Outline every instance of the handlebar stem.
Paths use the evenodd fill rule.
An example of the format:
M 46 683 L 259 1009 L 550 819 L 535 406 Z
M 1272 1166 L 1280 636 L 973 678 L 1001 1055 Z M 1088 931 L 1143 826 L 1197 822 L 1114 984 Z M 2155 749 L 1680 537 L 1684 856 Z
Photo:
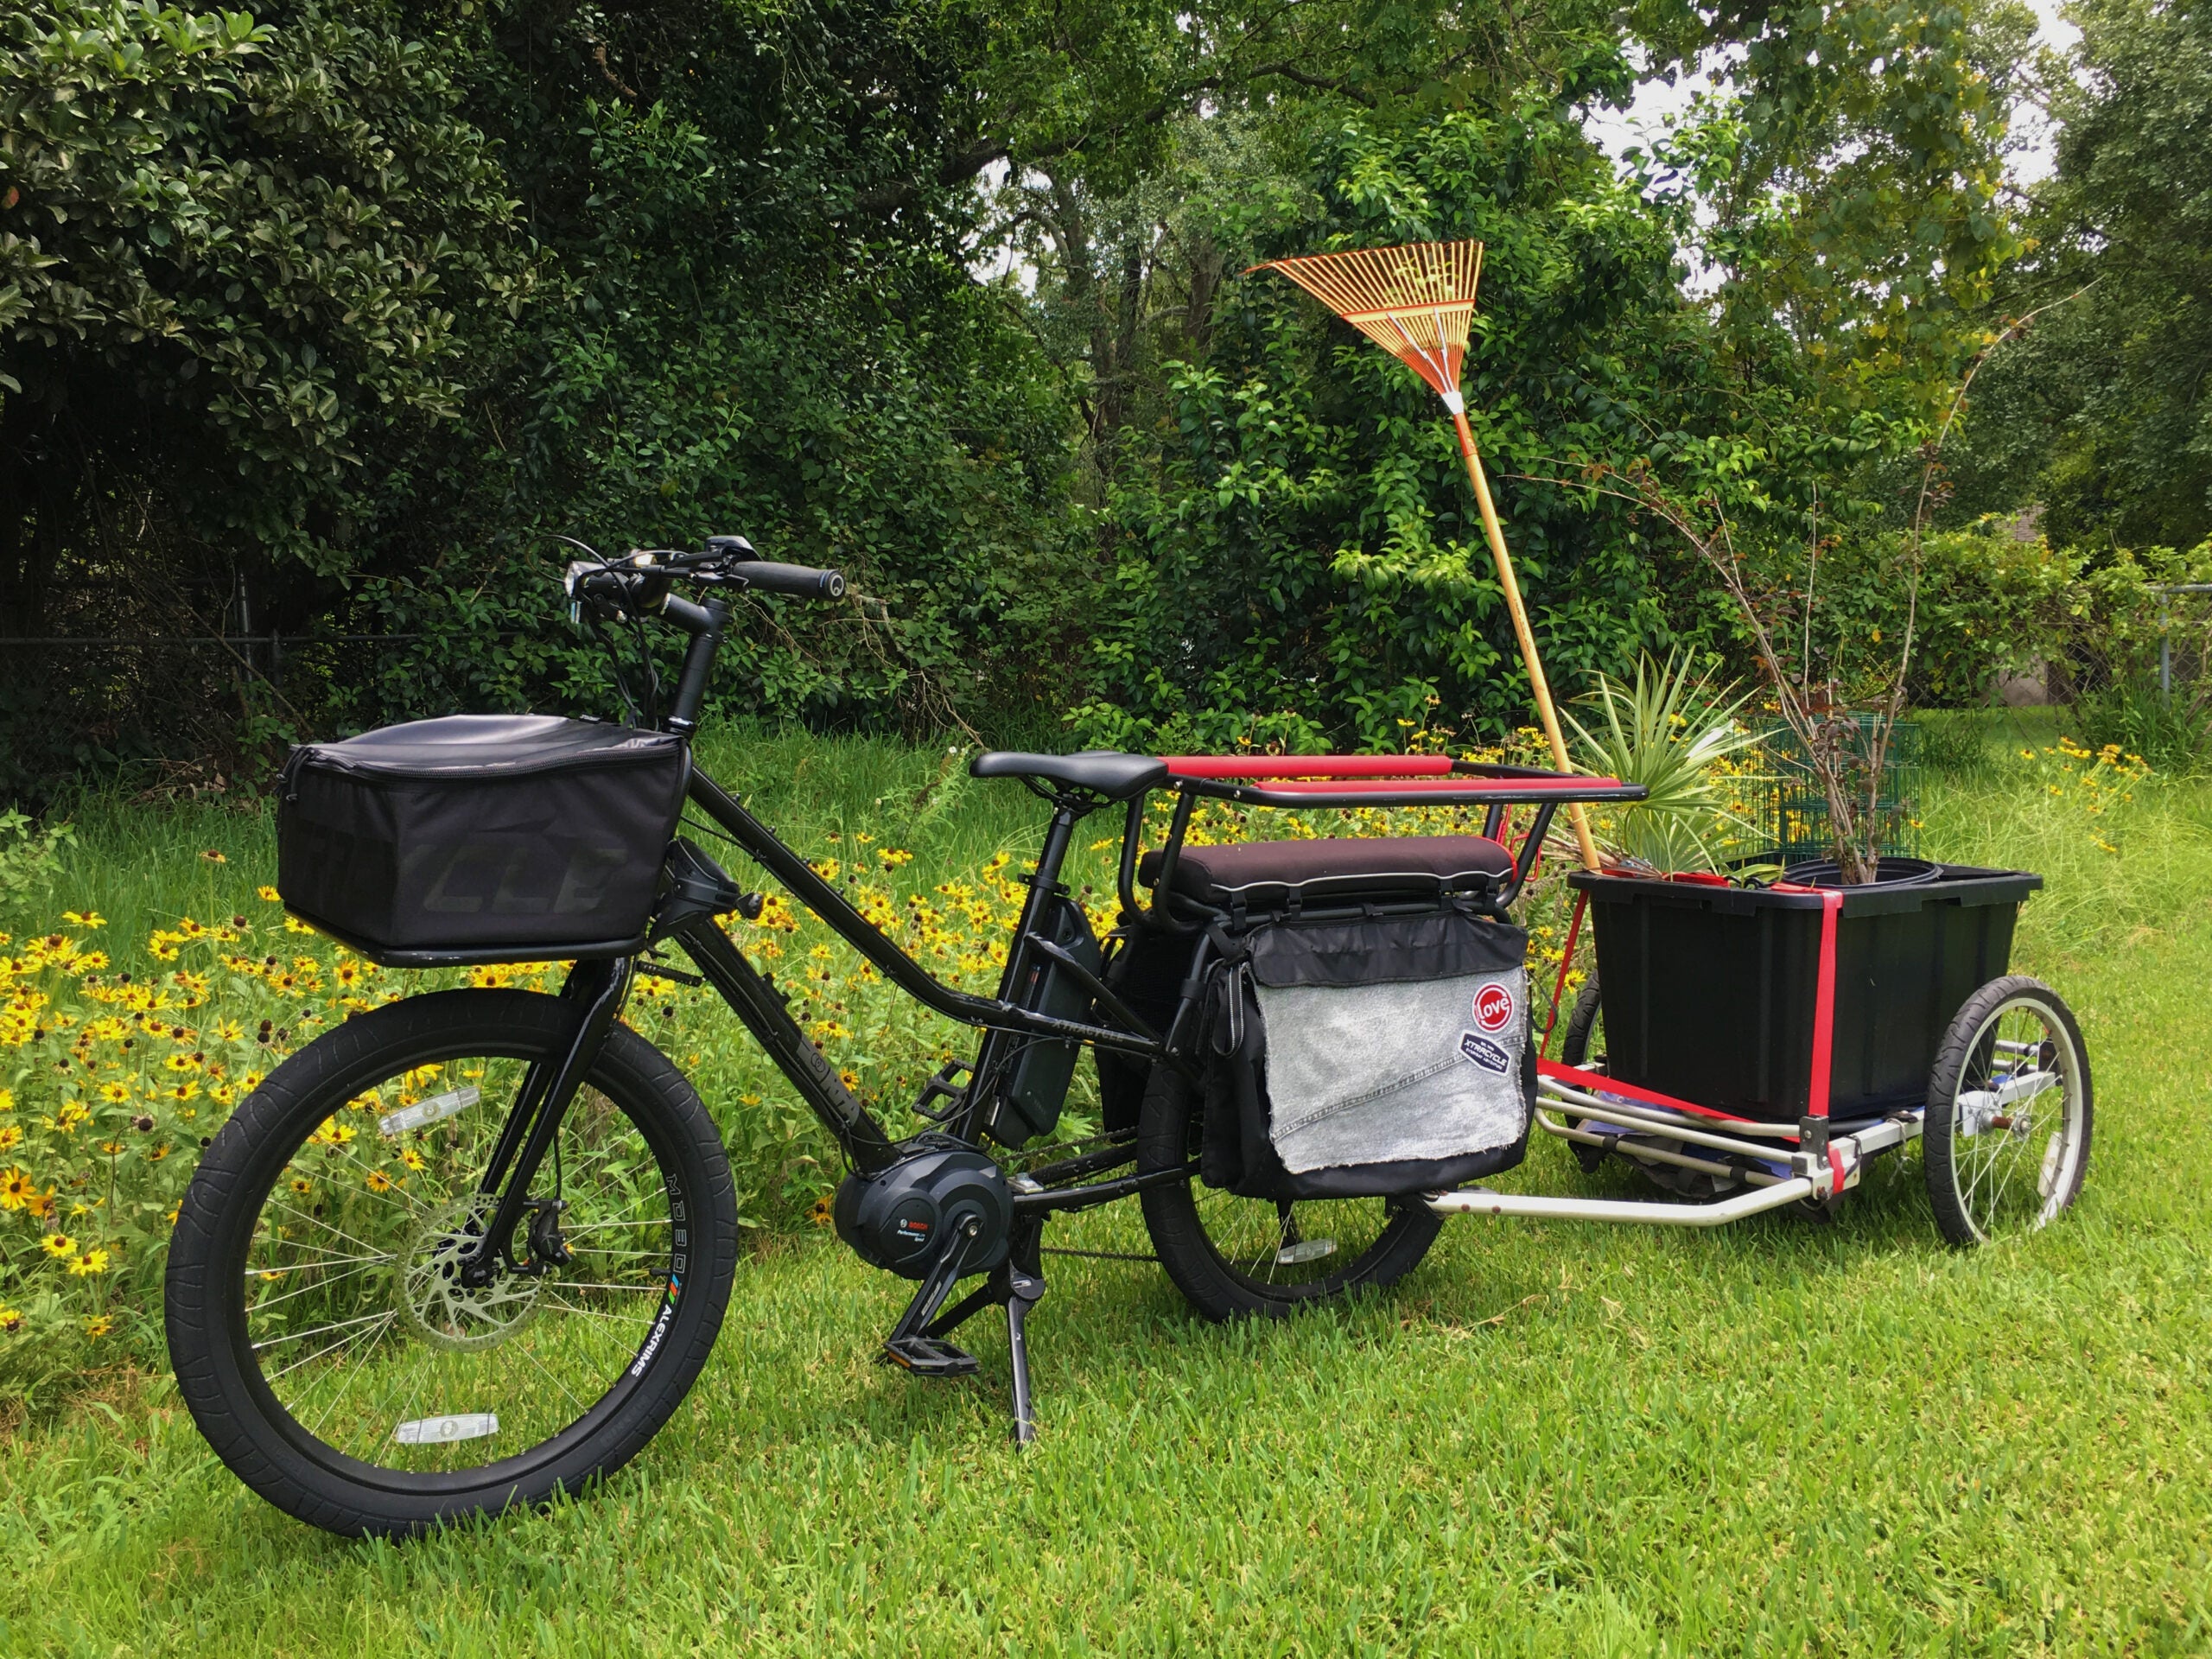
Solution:
M 731 612 L 728 604 L 717 595 L 699 605 L 671 594 L 663 604 L 662 615 L 690 634 L 673 704 L 665 722 L 665 729 L 687 738 L 694 734 L 715 661 Z

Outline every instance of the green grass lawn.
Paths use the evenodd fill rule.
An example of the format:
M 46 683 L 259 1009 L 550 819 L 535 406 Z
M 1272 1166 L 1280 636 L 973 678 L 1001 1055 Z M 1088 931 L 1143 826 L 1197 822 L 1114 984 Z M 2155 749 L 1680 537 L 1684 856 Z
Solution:
M 1928 813 L 1931 851 L 2045 869 L 2054 889 L 2025 912 L 2015 966 L 2050 979 L 2080 1012 L 2098 1081 L 2097 1136 L 2082 1204 L 2044 1235 L 1965 1255 L 1943 1247 L 1929 1217 L 1916 1154 L 1882 1165 L 1829 1225 L 1790 1214 L 1706 1235 L 1460 1218 L 1395 1294 L 1263 1329 L 1201 1325 L 1152 1265 L 1050 1257 L 1051 1292 L 1030 1325 L 1043 1438 L 1025 1454 L 1007 1444 L 1004 1330 L 971 1325 L 984 1374 L 951 1384 L 918 1382 L 871 1363 L 904 1290 L 819 1237 L 769 1243 L 741 1272 L 720 1345 L 692 1399 L 642 1459 L 588 1498 L 404 1546 L 340 1542 L 266 1509 L 213 1460 L 160 1378 L 119 1379 L 56 1419 L 19 1422 L 0 1448 L 0 1649 L 75 1654 L 874 1652 L 2157 1654 L 2212 1651 L 2212 1427 L 2206 1402 L 2212 1253 L 2202 1077 L 2212 1027 L 2212 788 L 2154 785 L 2101 821 L 2119 854 L 2003 768 L 1944 783 Z M 792 781 L 804 744 L 747 760 L 823 822 L 929 784 L 930 757 L 849 750 L 843 778 Z M 165 887 L 243 875 L 189 862 L 205 828 L 86 817 L 87 845 L 120 850 L 139 833 L 150 861 L 86 902 L 188 908 Z M 961 859 L 1010 835 L 1009 805 L 956 802 L 910 843 Z M 1562 1147 L 1540 1143 L 1512 1180 L 1529 1190 L 1590 1191 Z M 1106 1244 L 1136 1239 L 1135 1211 L 1085 1218 L 1049 1242 Z

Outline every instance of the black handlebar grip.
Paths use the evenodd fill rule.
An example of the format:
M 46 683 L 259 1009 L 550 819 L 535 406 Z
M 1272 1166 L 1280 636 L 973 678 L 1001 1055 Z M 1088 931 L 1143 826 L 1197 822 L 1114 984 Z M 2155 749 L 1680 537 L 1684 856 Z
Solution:
M 730 574 L 741 577 L 750 589 L 803 598 L 835 600 L 842 597 L 846 590 L 844 579 L 841 572 L 772 563 L 748 561 L 733 567 Z

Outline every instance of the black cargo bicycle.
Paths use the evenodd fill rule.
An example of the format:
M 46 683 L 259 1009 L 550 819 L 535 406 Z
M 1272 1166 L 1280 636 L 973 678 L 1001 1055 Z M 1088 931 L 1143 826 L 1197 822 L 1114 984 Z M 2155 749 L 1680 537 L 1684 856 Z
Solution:
M 571 564 L 566 583 L 578 621 L 615 647 L 658 622 L 690 636 L 664 709 L 648 652 L 613 653 L 629 718 L 620 724 L 540 716 L 449 716 L 295 751 L 281 781 L 279 889 L 290 912 L 380 964 L 425 969 L 539 960 L 571 963 L 558 996 L 501 988 L 429 991 L 350 1018 L 280 1065 L 213 1139 L 181 1208 L 166 1283 L 168 1339 L 184 1399 L 216 1452 L 257 1493 L 300 1518 L 343 1534 L 398 1533 L 578 1490 L 637 1454 L 680 1402 L 707 1359 L 733 1285 L 739 1230 L 728 1162 L 709 1113 L 678 1068 L 620 1018 L 639 969 L 711 985 L 818 1116 L 849 1165 L 835 1201 L 836 1230 L 867 1261 L 918 1283 L 882 1354 L 925 1376 L 975 1371 L 950 1333 L 985 1307 L 1006 1310 L 1017 1439 L 1034 1435 L 1023 1320 L 1045 1291 L 1043 1235 L 1052 1217 L 1135 1197 L 1160 1264 L 1204 1316 L 1269 1314 L 1400 1278 L 1423 1257 L 1440 1224 L 1422 1198 L 1519 1161 L 1536 1093 L 1522 932 L 1507 918 L 1561 803 L 1637 797 L 1618 783 L 1424 756 L 1156 758 L 1116 753 L 980 755 L 974 774 L 1020 780 L 1051 812 L 995 995 L 940 983 L 692 761 L 690 745 L 737 594 L 837 599 L 837 574 L 766 562 L 735 538 Z M 930 1128 L 895 1140 L 806 1037 L 719 918 L 758 914 L 761 900 L 681 830 L 730 842 L 911 996 L 982 1033 L 972 1058 L 932 1078 L 914 1109 Z M 1486 809 L 1482 834 L 1186 846 L 1192 807 L 1203 797 L 1292 808 L 1443 804 Z M 1077 823 L 1109 807 L 1122 810 L 1118 925 L 1102 942 L 1059 877 Z M 1096 1065 L 1104 1132 L 1080 1142 L 1048 1143 L 1084 1049 Z M 1143 848 L 1147 796 L 1175 797 L 1165 844 Z

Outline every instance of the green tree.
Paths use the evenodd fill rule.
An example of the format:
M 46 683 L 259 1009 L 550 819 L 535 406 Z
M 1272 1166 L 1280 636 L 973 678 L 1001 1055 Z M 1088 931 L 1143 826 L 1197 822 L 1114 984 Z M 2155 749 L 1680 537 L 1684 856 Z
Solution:
M 147 3 L 53 2 L 10 13 L 0 46 L 0 625 L 38 632 L 45 618 L 44 581 L 94 501 L 113 509 L 118 475 L 153 490 L 201 537 L 239 530 L 264 544 L 323 559 L 336 556 L 340 519 L 360 507 L 362 454 L 410 418 L 448 416 L 459 408 L 486 317 L 511 318 L 526 289 L 529 267 L 506 234 L 512 205 L 481 133 L 460 116 L 450 41 L 409 38 L 394 8 L 298 4 L 263 24 L 244 13 L 193 15 Z
M 2043 244 L 2002 301 L 2018 312 L 2090 287 L 2084 297 L 2049 312 L 2011 360 L 1992 364 L 1959 470 L 1962 512 L 2041 504 L 2045 530 L 2055 542 L 2107 554 L 2113 546 L 2193 547 L 2212 530 L 2212 10 L 2201 4 L 2089 0 L 2070 10 L 2082 34 L 2071 61 L 2050 66 L 2049 99 L 2061 124 L 2056 175 L 2039 188 L 2034 225 Z
M 1285 284 L 1259 274 L 1225 287 L 1205 362 L 1174 371 L 1172 419 L 1150 472 L 1121 487 L 1114 499 L 1117 603 L 1098 650 L 1104 698 L 1078 712 L 1091 734 L 1141 742 L 1400 743 L 1408 722 L 1492 735 L 1529 720 L 1527 688 L 1451 433 L 1427 389 Z M 1670 557 L 1629 524 L 1630 513 L 1525 481 L 1597 455 L 1624 466 L 1656 429 L 1683 421 L 1676 389 L 1698 386 L 1706 331 L 1676 291 L 1672 216 L 1614 177 L 1562 98 L 1491 118 L 1468 111 L 1392 129 L 1349 122 L 1320 140 L 1315 212 L 1258 228 L 1259 253 L 1473 236 L 1486 242 L 1483 302 L 1466 373 L 1470 411 L 1490 461 L 1548 666 L 1567 685 L 1672 638 L 1660 582 Z

